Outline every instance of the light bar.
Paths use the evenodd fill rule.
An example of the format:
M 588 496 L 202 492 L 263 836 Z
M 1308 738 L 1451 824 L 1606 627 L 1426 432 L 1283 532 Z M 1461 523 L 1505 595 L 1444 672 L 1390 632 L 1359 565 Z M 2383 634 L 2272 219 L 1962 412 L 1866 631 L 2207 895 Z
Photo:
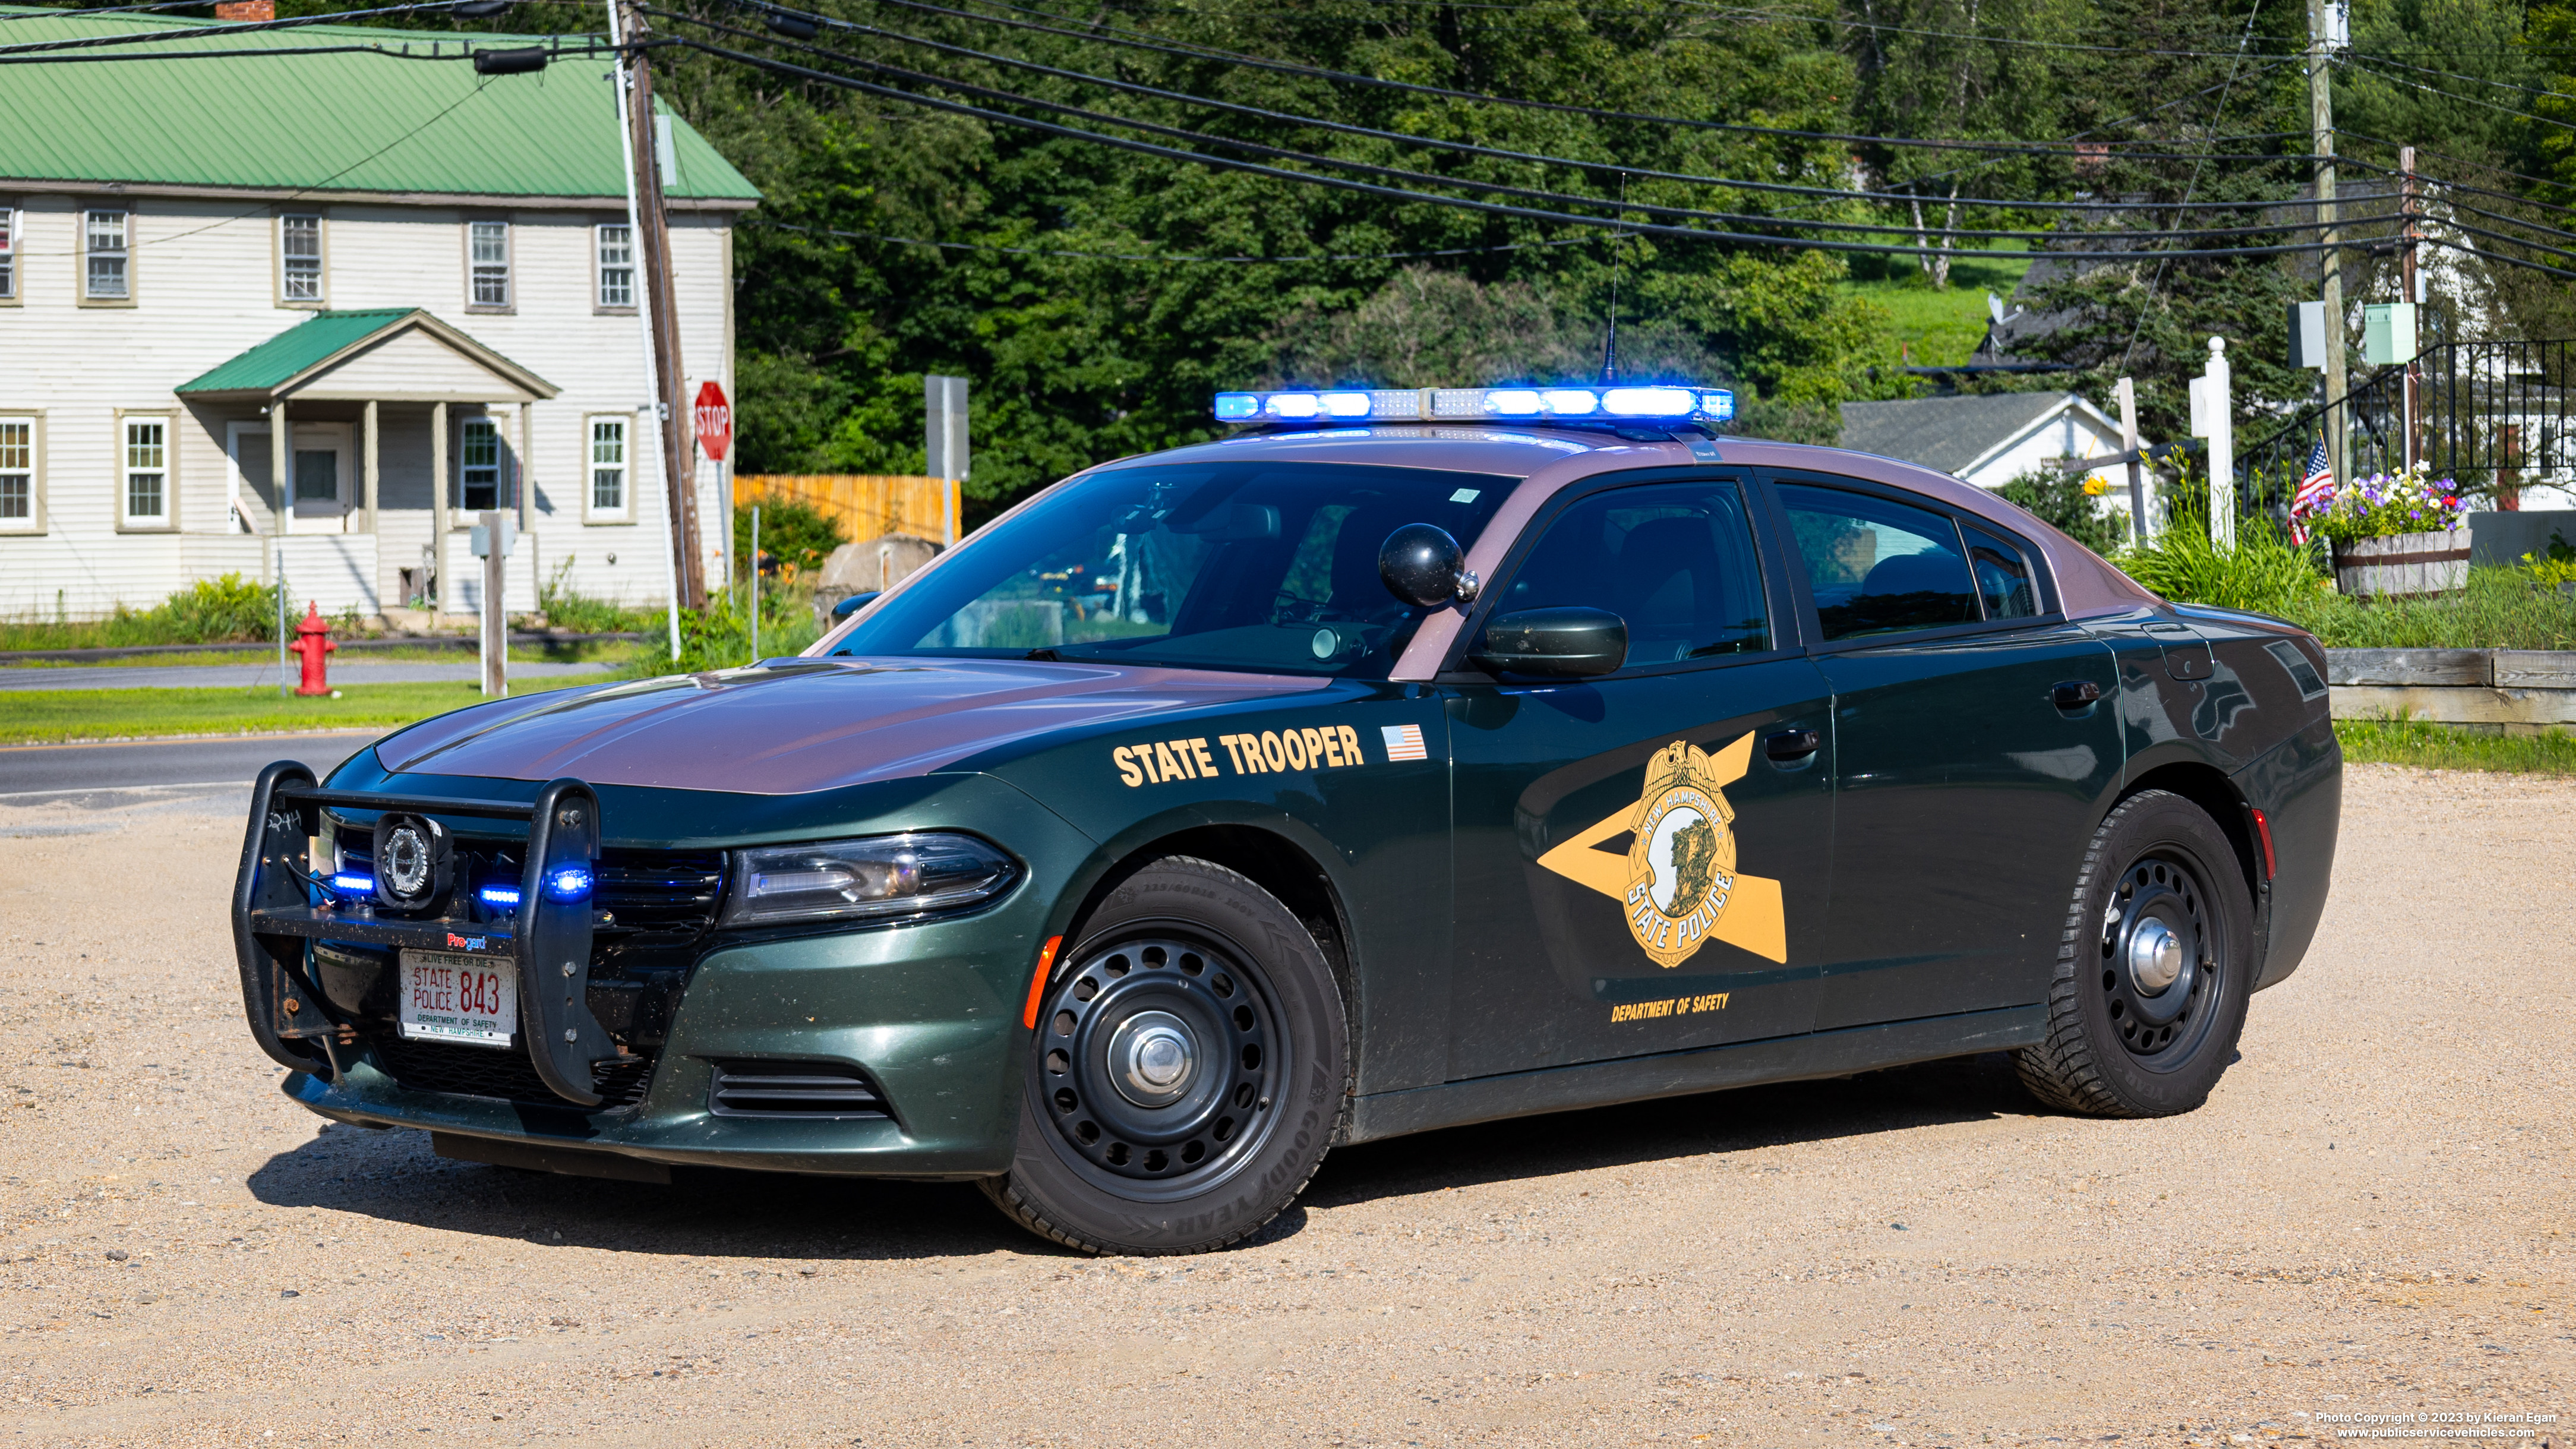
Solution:
M 485 905 L 500 908 L 516 908 L 521 902 L 521 893 L 519 887 L 506 885 L 487 885 L 478 890 L 478 897 Z
M 1470 389 L 1265 391 L 1219 393 L 1214 400 L 1214 417 L 1232 423 L 1335 421 L 1544 421 L 1579 418 L 1725 422 L 1735 416 L 1735 400 L 1731 390 L 1676 384 L 1480 388 Z
M 365 874 L 343 872 L 332 875 L 330 883 L 334 890 L 348 894 L 372 895 L 375 888 L 373 877 Z

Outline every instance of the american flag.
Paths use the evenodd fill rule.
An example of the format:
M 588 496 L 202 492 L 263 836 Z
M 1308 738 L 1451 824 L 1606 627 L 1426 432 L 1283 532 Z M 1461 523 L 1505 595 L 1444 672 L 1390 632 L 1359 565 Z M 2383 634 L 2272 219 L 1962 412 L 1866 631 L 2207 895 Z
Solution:
M 2312 450 L 2303 479 L 2294 493 L 2290 511 L 2293 542 L 2303 545 L 2307 540 L 2307 532 L 2302 519 L 2324 511 L 2331 505 L 2335 489 L 2335 480 L 2325 442 L 2321 436 Z

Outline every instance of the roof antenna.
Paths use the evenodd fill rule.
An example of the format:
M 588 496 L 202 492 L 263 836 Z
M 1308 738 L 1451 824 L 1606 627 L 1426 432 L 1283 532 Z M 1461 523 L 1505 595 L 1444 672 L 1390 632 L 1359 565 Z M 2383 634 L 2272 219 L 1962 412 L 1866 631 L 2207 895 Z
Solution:
M 1620 243 L 1624 238 L 1624 233 L 1614 234 L 1613 245 L 1613 275 L 1611 287 L 1608 325 L 1600 381 L 1604 386 L 1617 381 L 1616 360 L 1616 335 L 1618 312 L 1618 287 L 1621 257 Z M 1621 175 L 1620 194 L 1621 211 L 1623 215 L 1628 174 L 1623 171 Z

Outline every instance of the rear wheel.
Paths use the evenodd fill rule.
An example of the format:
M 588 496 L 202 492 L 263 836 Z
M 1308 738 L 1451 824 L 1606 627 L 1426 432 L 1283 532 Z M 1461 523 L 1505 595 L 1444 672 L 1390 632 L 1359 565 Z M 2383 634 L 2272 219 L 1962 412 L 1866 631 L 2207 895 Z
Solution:
M 2046 1104 L 2095 1115 L 2150 1118 L 2200 1107 L 2233 1057 L 2245 1014 L 2254 960 L 2252 897 L 2232 846 L 2205 811 L 2171 792 L 2149 790 L 2123 800 L 2098 827 L 2082 866 L 2051 990 L 2047 1039 L 2018 1053 L 2019 1074 L 2026 1087 Z
M 1177 856 L 1151 864 L 1114 889 L 1045 989 L 1024 1072 L 1023 1112 L 1012 1169 L 982 1188 L 1009 1215 L 1040 1235 L 1083 1251 L 1146 1255 L 1197 1252 L 1226 1246 L 1270 1221 L 1303 1189 L 1343 1120 L 1350 1072 L 1347 1023 L 1331 969 L 1309 931 L 1285 906 L 1243 876 L 1204 860 Z

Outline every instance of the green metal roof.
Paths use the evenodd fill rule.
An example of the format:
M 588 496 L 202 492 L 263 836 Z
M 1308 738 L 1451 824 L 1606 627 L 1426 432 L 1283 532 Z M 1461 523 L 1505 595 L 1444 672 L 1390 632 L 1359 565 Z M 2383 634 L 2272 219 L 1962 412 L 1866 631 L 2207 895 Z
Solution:
M 460 56 L 465 39 L 480 47 L 538 44 L 546 37 L 438 34 L 337 24 L 69 50 L 63 62 L 9 64 L 0 116 L 0 182 L 114 182 L 341 192 L 623 198 L 625 183 L 609 58 L 565 58 L 534 74 L 482 77 Z M 8 42 L 203 30 L 206 20 L 0 6 Z M 675 118 L 676 200 L 757 202 L 758 192 L 694 130 Z M 371 53 L 173 57 L 173 52 L 265 51 L 365 43 L 424 57 L 436 43 L 444 60 Z M 113 62 L 68 57 L 154 56 Z
M 352 351 L 373 338 L 399 326 L 418 325 L 496 369 L 515 374 L 541 396 L 554 396 L 553 386 L 417 307 L 318 312 L 174 389 L 179 395 L 269 392 Z

